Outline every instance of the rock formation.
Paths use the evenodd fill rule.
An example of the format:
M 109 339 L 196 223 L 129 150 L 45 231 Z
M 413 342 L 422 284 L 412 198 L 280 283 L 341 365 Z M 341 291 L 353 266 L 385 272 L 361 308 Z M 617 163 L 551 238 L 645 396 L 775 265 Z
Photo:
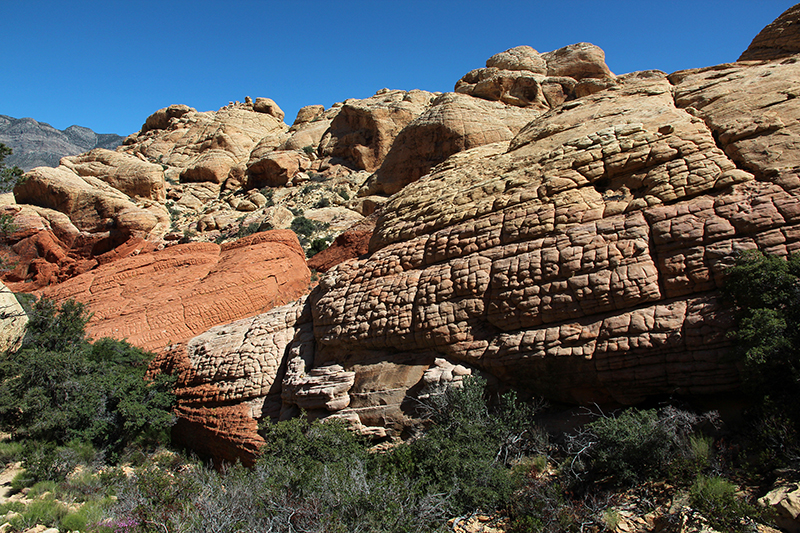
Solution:
M 739 61 L 773 59 L 791 56 L 800 53 L 800 5 L 795 5 L 787 10 L 779 17 L 765 28 L 755 37 L 746 51 L 740 56 Z
M 160 251 L 136 254 L 105 264 L 58 284 L 43 289 L 38 295 L 60 301 L 71 299 L 84 303 L 93 314 L 87 326 L 87 334 L 92 338 L 109 337 L 124 339 L 147 350 L 158 350 L 170 344 L 182 342 L 219 324 L 258 314 L 296 299 L 308 291 L 310 273 L 305 264 L 305 256 L 293 232 L 286 230 L 274 230 L 253 235 L 221 246 L 211 243 L 192 243 L 169 247 Z
M 0 282 L 0 354 L 10 350 L 15 350 L 21 344 L 28 318 L 25 312 L 17 300 L 13 293 Z
M 800 249 L 799 102 L 794 96 L 799 63 L 784 60 L 737 63 L 674 73 L 647 71 L 613 77 L 591 45 L 579 44 L 541 56 L 531 49 L 513 49 L 490 59 L 486 69 L 531 71 L 531 80 L 575 76 L 568 97 L 552 106 L 545 92 L 526 101 L 497 98 L 498 113 L 524 108 L 532 115 L 510 135 L 442 152 L 443 162 L 428 161 L 429 174 L 398 181 L 397 192 L 381 207 L 367 255 L 331 267 L 308 298 L 259 317 L 282 330 L 277 344 L 273 328 L 262 337 L 254 321 L 235 326 L 222 351 L 189 350 L 163 357 L 156 366 L 166 369 L 188 364 L 183 372 L 197 380 L 196 370 L 214 361 L 243 361 L 257 353 L 254 366 L 272 372 L 262 398 L 225 396 L 226 408 L 251 413 L 252 417 L 277 419 L 304 405 L 311 416 L 341 417 L 366 434 L 402 437 L 413 422 L 415 399 L 440 382 L 456 382 L 468 373 L 480 372 L 503 384 L 562 401 L 633 404 L 653 395 L 706 395 L 737 390 L 739 369 L 726 357 L 733 317 L 718 297 L 725 270 L 740 250 L 757 249 L 784 256 Z M 488 101 L 470 94 L 443 95 L 398 135 L 373 181 L 391 161 L 393 151 L 424 138 L 425 129 L 414 127 L 441 106 L 463 101 L 464 123 Z M 253 435 L 215 432 L 213 441 L 233 448 Z M 192 384 L 220 392 L 228 381 L 207 375 Z M 205 401 L 188 389 L 180 394 L 184 409 L 199 409 Z M 501 88 L 515 87 L 499 78 L 486 77 Z M 592 80 L 582 91 L 573 90 L 585 79 Z M 190 342 L 212 346 L 201 336 Z M 181 415 L 199 428 L 200 419 Z M 274 345 L 267 353 L 251 348 Z
M 147 348 L 162 348 L 151 370 L 178 375 L 178 439 L 216 458 L 252 460 L 261 442 L 256 421 L 289 418 L 304 409 L 311 417 L 336 417 L 374 438 L 399 438 L 413 433 L 418 399 L 478 372 L 495 384 L 566 402 L 596 402 L 629 405 L 657 395 L 698 396 L 736 391 L 740 372 L 727 357 L 732 314 L 719 297 L 725 270 L 740 251 L 754 249 L 785 256 L 800 250 L 800 113 L 798 56 L 746 61 L 672 73 L 646 71 L 614 76 L 598 47 L 582 42 L 542 54 L 528 46 L 505 50 L 462 78 L 450 94 L 382 90 L 370 98 L 301 109 L 291 129 L 283 123 L 280 108 L 267 98 L 235 103 L 211 114 L 176 105 L 159 111 L 113 156 L 100 150 L 67 160 L 58 169 L 34 170 L 16 198 L 37 205 L 3 207 L 19 221 L 11 248 L 37 265 L 15 273 L 17 285 L 61 281 L 40 294 L 84 300 L 95 314 L 89 333 L 122 337 Z M 339 238 L 309 263 L 326 273 L 312 291 L 301 247 L 289 232 L 267 232 L 235 241 L 238 234 L 293 225 L 324 228 L 327 234 L 301 235 L 306 244 L 317 235 Z M 792 51 L 794 11 L 789 10 L 754 48 Z M 168 209 L 168 231 L 155 213 Z M 158 193 L 163 173 L 166 202 Z

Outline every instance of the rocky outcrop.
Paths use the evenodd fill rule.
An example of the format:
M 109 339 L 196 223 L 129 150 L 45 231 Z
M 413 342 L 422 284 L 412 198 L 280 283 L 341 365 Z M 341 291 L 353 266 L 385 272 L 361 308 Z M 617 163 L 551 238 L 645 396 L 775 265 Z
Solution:
M 93 240 L 100 243 L 93 253 L 99 255 L 134 237 L 146 239 L 157 239 L 165 233 L 169 225 L 169 215 L 161 204 L 146 200 L 134 203 L 131 198 L 97 178 L 89 175 L 81 176 L 63 167 L 55 168 L 39 167 L 25 174 L 25 180 L 15 186 L 14 193 L 17 204 L 29 204 L 54 210 L 65 214 L 79 231 L 93 234 Z
M 598 47 L 589 43 L 578 43 L 542 55 L 530 46 L 521 46 L 496 54 L 487 60 L 486 67 L 468 72 L 455 86 L 456 92 L 520 107 L 531 107 L 544 110 L 560 105 L 566 100 L 596 92 L 614 84 L 614 76 L 606 65 L 604 52 Z
M 49 124 L 29 118 L 15 118 L 0 114 L 0 142 L 11 148 L 14 152 L 3 161 L 8 167 L 17 166 L 26 171 L 39 166 L 57 167 L 61 158 L 79 154 L 97 148 L 112 150 L 122 143 L 124 137 L 114 134 L 98 134 L 88 128 L 74 125 L 62 130 L 58 130 Z
M 434 95 L 428 92 L 419 90 L 405 91 L 383 89 L 372 97 L 362 100 L 348 100 L 341 106 L 321 142 L 319 148 L 320 155 L 340 158 L 349 162 L 357 169 L 371 172 L 377 169 L 392 146 L 396 136 L 427 107 Z
M 502 141 L 510 141 L 520 129 L 542 113 L 575 98 L 589 95 L 615 85 L 615 77 L 605 64 L 604 51 L 588 43 L 578 43 L 542 55 L 529 46 L 515 47 L 488 58 L 485 68 L 473 70 L 456 83 L 455 92 L 441 95 L 417 118 L 400 133 L 378 170 L 358 193 L 362 196 L 393 194 L 425 175 L 435 166 L 454 154 L 469 149 Z
M 277 365 L 268 396 L 270 418 L 276 418 L 278 389 L 282 394 L 281 411 L 285 415 L 307 400 L 312 415 L 340 417 L 368 435 L 391 437 L 407 435 L 414 419 L 416 399 L 444 382 L 457 383 L 466 374 L 479 372 L 498 382 L 561 401 L 633 404 L 653 395 L 705 395 L 737 390 L 740 372 L 727 356 L 732 314 L 718 299 L 726 268 L 741 250 L 756 249 L 784 256 L 800 249 L 800 212 L 797 128 L 798 99 L 791 96 L 798 73 L 793 61 L 724 65 L 666 75 L 656 70 L 618 76 L 608 88 L 580 95 L 548 110 L 527 108 L 533 115 L 512 135 L 456 150 L 417 181 L 404 186 L 381 209 L 366 255 L 331 267 L 305 301 L 301 317 L 294 306 L 272 309 L 269 320 L 292 324 L 282 336 L 303 338 L 301 358 L 285 347 L 275 352 L 287 366 Z M 382 165 L 387 166 L 394 150 L 413 137 L 413 125 L 443 102 L 479 102 L 509 108 L 504 104 L 457 94 L 445 95 L 403 130 Z M 530 56 L 507 54 L 492 63 L 510 67 Z M 580 58 L 588 50 L 581 45 L 568 51 Z M 253 330 L 247 342 L 261 342 Z M 236 361 L 240 348 L 225 355 Z
M 15 350 L 20 344 L 24 335 L 26 325 L 28 321 L 28 317 L 12 292 L 0 282 L 0 354 L 10 351 Z
M 44 289 L 38 294 L 59 301 L 71 299 L 84 303 L 93 314 L 87 326 L 87 334 L 94 338 L 107 337 L 123 339 L 148 350 L 161 349 L 169 344 L 182 342 L 214 326 L 261 313 L 295 299 L 307 292 L 311 276 L 305 264 L 305 256 L 293 231 L 276 230 L 257 234 L 221 246 L 211 243 L 195 243 L 173 246 L 160 251 L 129 256 L 100 266 L 59 284 Z
M 779 17 L 765 28 L 755 37 L 746 51 L 739 57 L 739 61 L 754 60 L 771 60 L 789 56 L 800 53 L 800 5 L 795 5 L 787 10 Z
M 90 176 L 98 178 L 128 196 L 157 201 L 165 201 L 165 181 L 162 166 L 146 162 L 130 155 L 99 148 L 80 155 L 62 158 L 61 165 L 82 177 Z
M 195 176 L 182 177 L 182 181 L 201 181 L 196 175 L 207 176 L 203 181 L 212 180 L 219 182 L 224 181 L 232 171 L 235 175 L 238 166 L 246 163 L 254 146 L 268 136 L 276 136 L 276 147 L 282 140 L 288 127 L 273 115 L 253 111 L 253 104 L 233 104 L 214 112 L 198 112 L 186 106 L 171 106 L 159 111 L 148 119 L 140 132 L 127 138 L 122 149 L 126 153 L 141 157 L 145 160 L 176 168 L 179 175 L 184 169 L 192 168 Z M 228 158 L 227 173 L 217 168 L 224 157 Z M 220 152 L 219 157 L 211 158 L 208 153 L 213 150 Z M 207 168 L 205 174 L 198 168 Z
M 512 139 L 520 129 L 542 112 L 537 109 L 524 109 L 487 101 L 456 93 L 447 93 L 437 98 L 426 111 L 409 124 L 398 136 L 378 171 L 372 175 L 359 194 L 365 196 L 380 194 L 388 195 L 396 193 L 408 184 L 427 174 L 431 168 L 453 154 L 479 146 Z

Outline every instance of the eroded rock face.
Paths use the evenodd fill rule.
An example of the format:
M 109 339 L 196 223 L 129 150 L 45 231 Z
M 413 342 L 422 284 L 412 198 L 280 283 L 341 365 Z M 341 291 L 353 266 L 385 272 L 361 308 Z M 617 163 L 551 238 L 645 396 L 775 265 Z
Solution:
M 161 166 L 146 162 L 130 155 L 99 148 L 83 154 L 62 158 L 60 166 L 66 167 L 81 177 L 90 176 L 96 177 L 129 196 L 161 201 L 165 200 L 165 188 L 164 173 Z
M 542 55 L 530 46 L 519 46 L 497 54 L 487 60 L 486 67 L 469 72 L 455 85 L 455 91 L 491 101 L 499 101 L 509 105 L 546 110 L 561 104 L 566 100 L 590 94 L 614 85 L 615 77 L 605 64 L 605 55 L 601 48 L 589 43 L 577 43 Z
M 800 5 L 795 5 L 787 10 L 779 17 L 765 28 L 755 37 L 746 51 L 740 56 L 739 61 L 752 60 L 771 60 L 789 56 L 800 53 Z
M 428 173 L 431 168 L 453 154 L 479 146 L 512 139 L 519 130 L 542 112 L 537 109 L 524 109 L 487 101 L 456 93 L 446 93 L 435 100 L 429 108 L 406 127 L 396 139 L 379 170 L 372 176 L 359 194 L 365 196 L 377 194 L 391 195 Z
M 276 370 L 272 385 L 283 379 L 281 410 L 285 415 L 306 400 L 314 416 L 341 417 L 369 435 L 402 437 L 414 420 L 414 399 L 442 381 L 455 381 L 477 371 L 507 384 L 561 401 L 634 404 L 651 395 L 706 395 L 738 389 L 739 371 L 727 357 L 732 316 L 718 298 L 725 269 L 740 251 L 754 248 L 782 256 L 800 250 L 800 208 L 796 132 L 798 99 L 790 97 L 798 75 L 791 60 L 753 64 L 734 64 L 667 75 L 654 70 L 617 77 L 613 86 L 538 113 L 512 137 L 454 153 L 418 181 L 405 186 L 381 208 L 367 256 L 333 266 L 306 300 L 300 319 L 294 307 L 275 308 L 269 316 L 282 323 L 293 322 L 283 338 L 302 338 L 302 356 L 280 347 L 287 370 Z M 278 412 L 277 389 L 270 389 L 271 400 L 270 419 Z
M 181 169 L 200 166 L 205 152 L 215 149 L 226 152 L 230 159 L 231 168 L 248 161 L 252 148 L 266 137 L 271 136 L 276 138 L 275 145 L 280 144 L 288 128 L 281 120 L 266 112 L 254 112 L 252 104 L 233 104 L 214 112 L 198 112 L 185 106 L 171 106 L 152 115 L 139 134 L 128 138 L 121 150 L 132 155 L 139 155 L 146 160 Z M 219 176 L 221 171 L 216 170 L 208 175 Z M 174 107 L 176 112 L 170 112 Z
M 139 254 L 114 261 L 41 291 L 39 295 L 61 301 L 72 298 L 87 305 L 93 315 L 87 326 L 87 334 L 94 338 L 107 337 L 123 339 L 148 350 L 160 349 L 172 343 L 183 342 L 213 326 L 260 313 L 298 298 L 308 290 L 310 274 L 305 264 L 305 257 L 294 233 L 287 230 L 276 230 L 256 234 L 222 246 L 211 243 L 195 243 L 173 246 L 157 252 Z
M 372 97 L 362 100 L 349 100 L 339 109 L 319 147 L 320 155 L 341 158 L 353 164 L 355 168 L 372 172 L 379 167 L 401 130 L 423 112 L 430 102 L 434 95 L 428 92 L 419 90 L 405 91 L 384 89 Z
M 28 318 L 26 314 L 14 295 L 6 286 L 0 283 L 0 354 L 10 350 L 15 350 L 21 344 Z
M 133 237 L 148 239 L 158 239 L 165 233 L 169 225 L 169 216 L 165 208 L 159 203 L 144 199 L 135 203 L 130 197 L 92 175 L 81 176 L 64 167 L 39 167 L 25 174 L 25 180 L 15 186 L 14 193 L 17 204 L 29 204 L 54 210 L 65 214 L 79 231 L 94 234 L 97 239 L 105 239 L 105 249 L 96 251 L 102 253 Z

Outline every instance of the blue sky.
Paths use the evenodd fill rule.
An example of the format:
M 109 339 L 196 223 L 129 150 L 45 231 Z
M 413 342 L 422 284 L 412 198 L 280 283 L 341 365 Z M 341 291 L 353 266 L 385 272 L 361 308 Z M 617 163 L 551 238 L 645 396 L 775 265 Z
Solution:
M 34 118 L 62 129 L 76 123 L 102 133 L 128 134 L 137 131 L 149 114 L 172 103 L 185 103 L 202 111 L 219 109 L 230 101 L 259 96 L 272 97 L 285 111 L 290 125 L 300 107 L 311 104 L 329 105 L 347 98 L 366 98 L 382 88 L 451 91 L 459 78 L 497 52 L 526 43 L 543 53 L 575 42 L 588 41 L 605 49 L 607 65 L 617 74 L 645 69 L 678 70 L 735 61 L 759 31 L 796 2 L 792 0 L 705 0 L 524 2 L 459 0 L 329 1 L 294 0 L 268 1 L 68 1 L 0 0 L 0 47 L 3 51 L 0 114 Z

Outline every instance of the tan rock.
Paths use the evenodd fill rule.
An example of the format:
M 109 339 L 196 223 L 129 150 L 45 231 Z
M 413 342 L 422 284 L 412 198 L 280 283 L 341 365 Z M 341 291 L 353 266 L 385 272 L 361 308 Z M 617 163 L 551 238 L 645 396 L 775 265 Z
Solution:
M 230 178 L 235 179 L 241 182 L 244 177 L 245 165 L 239 162 L 235 156 L 226 150 L 218 149 L 212 149 L 203 152 L 187 163 L 187 165 L 180 174 L 180 178 L 181 182 L 208 182 L 216 184 L 223 184 Z
M 705 122 L 717 137 L 726 154 L 741 168 L 753 173 L 760 179 L 770 179 L 790 190 L 800 186 L 796 169 L 800 164 L 800 153 L 797 149 L 800 137 L 800 85 L 796 82 L 800 76 L 800 63 L 776 60 L 753 65 L 736 63 L 707 68 L 676 72 L 668 77 L 675 85 L 675 100 L 678 105 Z
M 165 187 L 164 172 L 160 165 L 148 163 L 130 155 L 99 148 L 79 155 L 62 158 L 60 166 L 68 168 L 81 177 L 91 176 L 96 177 L 129 196 L 161 201 L 165 200 Z
M 359 195 L 392 194 L 428 173 L 431 168 L 453 154 L 482 145 L 511 140 L 520 129 L 542 112 L 536 109 L 523 109 L 477 99 L 457 93 L 446 93 L 435 100 L 429 109 L 408 125 L 398 137 L 380 168 L 367 182 Z
M 325 136 L 320 144 L 320 155 L 334 157 L 349 161 L 358 169 L 373 171 L 379 167 L 392 146 L 393 142 L 402 129 L 424 111 L 433 97 L 431 93 L 419 90 L 405 91 L 383 89 L 370 98 L 362 100 L 348 100 L 341 107 L 331 123 L 329 132 Z
M 747 50 L 739 57 L 738 61 L 757 60 L 771 60 L 789 56 L 800 53 L 800 5 L 795 5 L 787 10 L 774 21 L 763 29 L 753 40 Z
M 796 483 L 783 482 L 779 484 L 758 500 L 759 504 L 764 507 L 771 508 L 774 513 L 774 519 L 777 526 L 783 531 L 794 533 L 800 531 L 800 486 Z
M 146 239 L 156 239 L 163 235 L 169 225 L 169 216 L 164 208 L 158 204 L 145 202 L 139 207 L 129 197 L 100 180 L 90 176 L 82 177 L 62 167 L 57 168 L 39 167 L 25 174 L 25 180 L 18 184 L 13 191 L 18 203 L 28 203 L 59 211 L 67 215 L 78 230 L 97 234 L 106 233 L 112 241 L 121 242 L 131 237 L 140 237 Z
M 311 122 L 321 117 L 325 110 L 323 105 L 309 105 L 303 107 L 299 110 L 292 127 L 306 123 Z
M 527 71 L 542 74 L 547 74 L 547 63 L 537 51 L 529 46 L 520 46 L 495 54 L 486 61 L 486 67 L 514 71 Z
M 547 75 L 556 77 L 563 76 L 579 80 L 586 78 L 615 78 L 605 63 L 605 54 L 602 49 L 590 43 L 577 43 L 540 55 L 547 65 Z
M 247 166 L 247 187 L 252 188 L 288 186 L 292 184 L 294 179 L 300 171 L 310 168 L 310 161 L 302 152 L 288 151 L 271 151 L 260 157 L 255 150 Z
M 16 350 L 21 343 L 25 331 L 25 327 L 28 321 L 28 317 L 12 292 L 4 285 L 0 282 L 0 353 Z
M 209 150 L 221 150 L 227 152 L 238 163 L 245 164 L 249 158 L 251 150 L 260 142 L 268 143 L 265 139 L 272 138 L 272 147 L 279 146 L 285 139 L 286 125 L 280 120 L 270 114 L 255 112 L 248 104 L 235 104 L 223 108 L 215 112 L 197 112 L 190 109 L 178 117 L 170 119 L 165 127 L 151 130 L 146 128 L 133 140 L 124 144 L 119 150 L 158 164 L 184 169 L 193 163 L 200 155 Z
M 170 121 L 173 119 L 177 119 L 190 112 L 196 112 L 195 109 L 185 105 L 180 104 L 176 104 L 160 109 L 147 118 L 140 132 L 142 134 L 148 131 L 158 129 L 167 129 L 170 125 Z
M 257 97 L 253 105 L 253 110 L 260 113 L 265 113 L 275 117 L 278 121 L 283 121 L 285 114 L 277 104 L 271 98 Z

